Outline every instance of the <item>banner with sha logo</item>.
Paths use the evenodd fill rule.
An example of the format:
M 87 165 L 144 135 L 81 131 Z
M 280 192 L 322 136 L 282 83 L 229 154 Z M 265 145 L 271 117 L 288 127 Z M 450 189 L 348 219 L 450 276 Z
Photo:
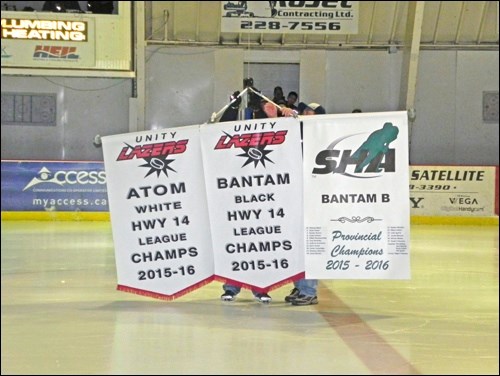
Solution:
M 326 115 L 302 117 L 304 133 L 304 191 L 306 254 L 305 259 L 306 276 L 310 278 L 327 279 L 410 279 L 410 265 L 409 234 L 410 233 L 408 132 L 406 111 L 339 115 Z
M 304 275 L 303 240 L 302 180 L 302 162 L 299 120 L 292 118 L 270 118 L 202 125 L 200 129 L 212 236 L 216 279 L 258 291 L 270 290 L 299 278 Z
M 108 194 L 117 270 L 118 290 L 169 300 L 176 298 L 213 280 L 213 257 L 210 234 L 199 135 L 199 125 L 102 137 L 104 160 L 107 177 Z

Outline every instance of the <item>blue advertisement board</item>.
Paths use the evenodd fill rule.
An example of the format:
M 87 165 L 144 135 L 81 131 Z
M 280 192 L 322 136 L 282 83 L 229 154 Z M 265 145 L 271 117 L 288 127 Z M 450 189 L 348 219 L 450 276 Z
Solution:
M 67 162 L 45 161 L 1 161 L 1 212 L 8 212 L 12 211 L 21 212 L 25 211 L 32 212 L 109 212 L 107 193 L 106 176 L 103 162 Z

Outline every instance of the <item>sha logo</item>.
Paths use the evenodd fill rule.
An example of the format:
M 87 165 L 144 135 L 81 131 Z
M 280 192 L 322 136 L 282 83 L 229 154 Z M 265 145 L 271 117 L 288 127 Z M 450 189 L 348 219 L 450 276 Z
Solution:
M 335 148 L 340 142 L 348 138 L 357 136 L 359 134 L 343 137 L 332 142 L 326 150 L 320 151 L 316 157 L 316 164 L 320 166 L 313 169 L 313 174 L 323 174 L 338 173 L 352 177 L 363 178 L 370 178 L 375 176 L 362 176 L 361 174 L 368 173 L 391 172 L 395 172 L 395 150 L 388 147 L 392 141 L 397 139 L 399 129 L 390 122 L 386 122 L 381 129 L 372 132 L 362 144 L 352 154 L 352 150 L 339 150 Z M 349 165 L 355 166 L 354 170 L 354 174 L 346 172 Z

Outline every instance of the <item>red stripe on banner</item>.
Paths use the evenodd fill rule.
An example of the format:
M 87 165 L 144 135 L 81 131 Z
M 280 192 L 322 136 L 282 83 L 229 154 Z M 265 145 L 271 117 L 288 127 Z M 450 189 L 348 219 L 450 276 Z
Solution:
M 146 290 L 144 290 L 128 286 L 121 285 L 117 285 L 117 290 L 120 291 L 131 293 L 143 296 L 151 297 L 157 299 L 170 301 L 176 299 L 205 285 L 206 285 L 214 280 L 214 276 L 210 276 L 210 277 L 197 283 L 182 290 L 172 295 L 158 293 Z
M 266 293 L 270 291 L 281 287 L 287 284 L 292 283 L 300 279 L 305 278 L 305 272 L 302 272 L 295 275 L 285 279 L 277 282 L 264 288 L 244 283 L 234 280 L 219 276 L 214 276 L 214 280 L 225 283 L 258 292 Z

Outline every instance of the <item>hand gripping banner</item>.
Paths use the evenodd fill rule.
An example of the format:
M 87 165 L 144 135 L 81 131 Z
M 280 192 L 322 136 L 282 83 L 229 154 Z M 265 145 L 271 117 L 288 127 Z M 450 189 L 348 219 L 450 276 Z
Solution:
M 408 133 L 407 112 L 373 113 L 302 117 L 304 133 L 304 196 L 306 251 L 305 262 L 307 278 L 332 279 L 410 279 L 409 235 L 410 231 Z
M 118 284 L 117 290 L 125 291 L 167 300 L 172 300 L 213 280 L 213 255 L 210 234 L 199 135 L 199 125 L 102 137 L 112 230 L 114 242 Z
M 302 277 L 304 273 L 302 186 L 302 161 L 299 120 L 292 118 L 269 118 L 201 125 L 200 129 L 209 212 L 213 243 L 216 279 L 258 291 L 267 291 Z

